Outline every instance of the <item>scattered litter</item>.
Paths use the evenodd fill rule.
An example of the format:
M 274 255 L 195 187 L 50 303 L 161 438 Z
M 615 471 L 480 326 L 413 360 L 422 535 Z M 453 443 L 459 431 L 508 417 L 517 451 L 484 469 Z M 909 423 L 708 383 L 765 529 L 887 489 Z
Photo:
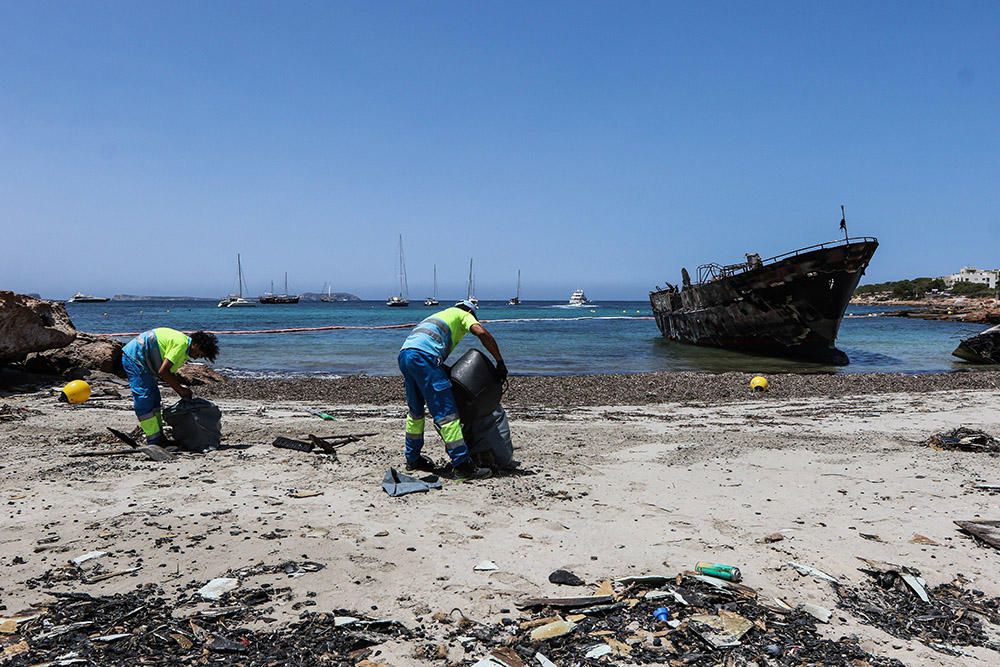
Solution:
M 540 653 L 535 653 L 534 657 L 540 666 L 541 667 L 558 667 L 544 655 Z
M 306 498 L 314 497 L 318 496 L 323 495 L 324 492 L 320 490 L 291 490 L 286 494 L 290 497 L 299 499 Z
M 215 578 L 198 590 L 198 595 L 204 599 L 213 601 L 218 600 L 227 593 L 239 587 L 239 580 L 231 578 Z
M 603 643 L 596 645 L 586 652 L 585 657 L 591 659 L 596 659 L 612 653 L 613 649 L 609 644 Z
M 93 551 L 69 560 L 73 565 L 79 566 L 89 561 L 103 557 L 108 552 L 102 551 Z
M 876 534 L 859 533 L 859 531 L 858 535 L 862 538 L 871 541 L 880 542 L 884 542 L 880 536 Z
M 960 427 L 954 430 L 933 435 L 927 440 L 925 444 L 936 450 L 945 450 L 983 453 L 1000 452 L 1000 441 L 983 431 L 964 427 Z
M 490 560 L 486 560 L 479 563 L 474 566 L 473 570 L 482 572 L 485 571 L 494 571 L 498 569 L 498 567 L 496 563 Z
M 290 561 L 281 565 L 281 570 L 287 575 L 294 578 L 301 577 L 308 573 L 317 572 L 325 568 L 324 564 L 312 561 L 304 561 L 300 562 Z
M 612 584 L 610 580 L 604 580 L 596 587 L 593 593 L 594 596 L 614 596 L 614 590 Z
M 548 581 L 551 583 L 559 585 L 574 586 L 583 586 L 587 584 L 579 577 L 570 571 L 562 569 L 558 569 L 549 574 Z
M 525 609 L 536 607 L 547 607 L 573 609 L 606 604 L 613 602 L 614 598 L 611 596 L 585 596 L 587 597 L 563 598 L 529 598 L 517 603 L 518 608 Z
M 695 571 L 700 574 L 738 583 L 742 577 L 739 567 L 722 564 L 700 561 L 695 566 Z
M 311 443 L 280 436 L 273 441 L 272 445 L 277 448 L 287 449 L 309 453 L 314 449 L 314 445 Z
M 838 579 L 823 571 L 804 564 L 798 563 L 790 560 L 787 564 L 796 570 L 801 574 L 810 576 L 833 583 L 839 583 Z
M 700 614 L 691 616 L 689 620 L 696 624 L 693 631 L 714 648 L 720 648 L 738 646 L 742 637 L 754 626 L 751 621 L 737 613 L 722 609 L 716 615 Z
M 142 569 L 140 565 L 133 567 L 105 573 L 97 574 L 92 574 L 81 577 L 81 581 L 86 584 L 92 584 L 97 583 L 120 576 L 132 574 Z
M 820 622 L 826 624 L 832 619 L 832 611 L 821 606 L 811 603 L 804 603 L 798 606 L 803 611 L 807 613 Z
M 542 641 L 562 636 L 571 633 L 577 626 L 577 624 L 566 620 L 558 620 L 533 629 L 530 635 L 532 641 Z
M 390 468 L 385 474 L 382 484 L 382 488 L 390 497 L 398 497 L 413 493 L 426 492 L 432 489 L 442 489 L 442 483 L 437 475 L 429 475 L 419 479 L 399 472 L 394 468 Z
M 996 549 L 1000 549 L 1000 521 L 994 520 L 971 520 L 967 521 L 956 521 L 954 522 L 961 530 L 987 545 L 991 546 Z

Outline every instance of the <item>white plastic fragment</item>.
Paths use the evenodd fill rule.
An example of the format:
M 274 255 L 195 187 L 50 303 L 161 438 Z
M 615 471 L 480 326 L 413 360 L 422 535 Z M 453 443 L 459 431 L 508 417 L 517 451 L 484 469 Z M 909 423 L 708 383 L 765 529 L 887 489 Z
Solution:
M 71 558 L 71 563 L 78 566 L 91 560 L 94 560 L 103 557 L 108 552 L 102 551 L 92 551 L 72 559 Z
M 908 573 L 900 572 L 899 575 L 903 580 L 924 603 L 929 603 L 929 597 L 924 587 L 926 582 L 922 578 L 914 576 Z
M 114 634 L 102 636 L 95 638 L 94 641 L 107 642 L 111 642 L 132 636 L 130 633 L 120 633 L 118 634 Z
M 498 569 L 498 565 L 494 562 L 490 560 L 486 560 L 481 562 L 474 566 L 474 571 L 494 571 Z
M 556 667 L 558 666 L 547 658 L 547 657 L 540 653 L 536 653 L 534 657 L 541 667 Z
M 821 623 L 828 623 L 832 617 L 832 611 L 819 605 L 811 603 L 804 603 L 799 605 L 800 609 L 808 614 Z
M 789 560 L 787 564 L 797 570 L 800 574 L 812 576 L 816 578 L 834 583 L 839 583 L 839 580 L 827 573 L 807 565 L 806 565 Z
M 226 593 L 239 587 L 239 580 L 232 578 L 215 578 L 198 590 L 198 594 L 204 599 L 213 601 L 218 600 Z
M 334 626 L 337 627 L 353 624 L 358 622 L 360 619 L 354 617 L 346 616 L 334 616 Z
M 611 646 L 605 643 L 601 643 L 596 645 L 589 649 L 585 655 L 586 658 L 595 659 L 610 654 L 613 650 Z

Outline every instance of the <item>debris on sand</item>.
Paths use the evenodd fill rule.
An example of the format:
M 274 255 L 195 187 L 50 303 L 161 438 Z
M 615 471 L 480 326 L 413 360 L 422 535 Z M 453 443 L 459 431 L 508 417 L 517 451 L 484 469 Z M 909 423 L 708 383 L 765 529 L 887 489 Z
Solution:
M 1000 453 L 1000 441 L 983 431 L 964 427 L 960 427 L 954 430 L 933 435 L 926 441 L 926 445 L 937 450 L 960 451 L 979 453 Z
M 960 654 L 953 646 L 985 646 L 994 650 L 1000 650 L 1000 645 L 992 644 L 983 622 L 1000 627 L 1000 598 L 989 599 L 980 591 L 965 588 L 966 581 L 960 576 L 951 582 L 931 588 L 926 587 L 918 571 L 905 567 L 865 560 L 866 565 L 860 569 L 869 575 L 870 579 L 858 586 L 834 586 L 839 598 L 838 607 L 848 611 L 863 622 L 875 626 L 896 637 L 903 639 L 916 638 L 935 650 L 952 655 Z
M 205 612 L 183 618 L 175 615 L 177 605 L 167 600 L 156 586 L 146 586 L 126 593 L 100 597 L 82 593 L 52 593 L 55 599 L 34 617 L 20 620 L 10 643 L 21 648 L 5 653 L 5 666 L 20 667 L 39 664 L 146 665 L 165 667 L 180 664 L 237 664 L 247 667 L 262 667 L 279 664 L 294 667 L 323 664 L 336 665 L 356 664 L 367 657 L 371 647 L 415 634 L 394 621 L 381 621 L 343 610 L 325 613 L 305 612 L 293 624 L 268 630 L 250 629 L 248 621 L 253 620 L 252 607 L 245 605 L 225 609 L 219 614 Z M 335 621 L 348 615 L 357 619 L 357 623 L 343 624 Z
M 819 664 L 845 667 L 864 664 L 874 667 L 901 667 L 900 661 L 867 653 L 854 638 L 824 639 L 817 630 L 817 619 L 802 609 L 781 608 L 759 601 L 756 591 L 748 586 L 683 572 L 673 577 L 630 577 L 618 580 L 613 596 L 602 596 L 598 605 L 593 598 L 537 598 L 523 601 L 517 606 L 532 610 L 533 619 L 520 623 L 506 623 L 453 631 L 474 640 L 463 645 L 474 655 L 489 656 L 498 646 L 512 650 L 525 665 L 542 664 L 535 657 L 540 650 L 551 663 L 562 665 L 642 664 L 664 664 L 703 667 L 725 664 Z M 667 622 L 655 615 L 665 600 L 672 600 Z M 518 664 L 510 659 L 503 664 Z

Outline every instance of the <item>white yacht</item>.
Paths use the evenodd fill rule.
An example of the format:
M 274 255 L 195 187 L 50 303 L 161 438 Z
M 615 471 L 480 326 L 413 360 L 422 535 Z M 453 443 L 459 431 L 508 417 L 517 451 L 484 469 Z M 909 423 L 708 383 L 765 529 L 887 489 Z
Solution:
M 221 300 L 216 307 L 220 308 L 243 307 L 256 307 L 256 302 L 248 300 L 243 297 L 244 278 L 242 273 L 241 258 L 238 252 L 238 293 L 229 295 Z
M 399 294 L 388 297 L 385 303 L 389 307 L 409 307 L 408 292 L 408 284 L 406 274 L 401 233 L 399 239 Z
M 590 306 L 592 305 L 582 289 L 578 289 L 573 292 L 568 301 L 568 305 L 573 306 Z
M 68 303 L 101 303 L 109 301 L 110 297 L 98 297 L 77 292 L 73 297 L 69 299 Z

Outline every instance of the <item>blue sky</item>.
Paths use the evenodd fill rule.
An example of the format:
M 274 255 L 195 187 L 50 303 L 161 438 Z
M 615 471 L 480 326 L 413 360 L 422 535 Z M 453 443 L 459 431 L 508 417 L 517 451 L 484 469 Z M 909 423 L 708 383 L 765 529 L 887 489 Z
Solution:
M 371 299 L 395 291 L 397 234 L 403 233 L 412 297 L 424 296 L 436 262 L 443 294 L 463 292 L 469 256 L 475 256 L 480 298 L 509 297 L 520 268 L 525 298 L 562 298 L 579 286 L 595 299 L 644 298 L 648 289 L 706 261 L 737 262 L 746 250 L 771 255 L 838 236 L 839 204 L 845 203 L 852 234 L 878 236 L 882 243 L 865 281 L 949 273 L 965 264 L 1000 266 L 1000 130 L 1000 2 L 591 3 L 577 2 L 40 2 L 0 4 L 0 287 L 61 297 L 74 292 L 221 295 L 233 288 L 236 251 L 242 253 L 252 294 L 289 272 L 292 291 L 319 291 L 324 282 Z

